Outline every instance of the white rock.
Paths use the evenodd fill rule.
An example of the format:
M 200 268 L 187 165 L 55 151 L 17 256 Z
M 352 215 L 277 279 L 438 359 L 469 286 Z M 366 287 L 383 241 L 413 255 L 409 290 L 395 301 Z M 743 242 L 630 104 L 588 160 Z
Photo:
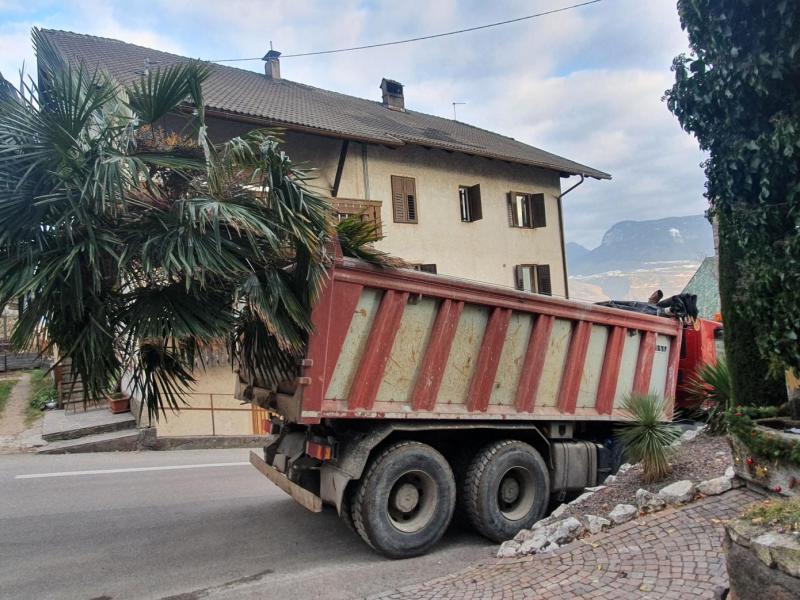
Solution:
M 522 529 L 514 536 L 513 540 L 522 543 L 532 538 L 534 534 L 533 530 L 529 529 Z
M 554 531 L 548 535 L 548 542 L 562 545 L 570 542 L 583 533 L 585 529 L 582 523 L 574 517 L 569 517 L 558 523 L 553 525 Z
M 637 507 L 629 504 L 617 504 L 608 516 L 611 522 L 618 525 L 629 521 L 635 518 L 638 512 Z
M 568 508 L 568 504 L 561 504 L 551 513 L 550 517 L 558 518 L 561 517 Z
M 633 465 L 629 463 L 625 463 L 620 466 L 618 470 L 617 475 L 622 475 L 628 472 L 633 466 Z
M 607 519 L 594 515 L 588 515 L 582 516 L 587 530 L 592 534 L 596 534 L 609 527 L 612 523 Z
M 526 555 L 538 553 L 544 549 L 550 544 L 544 532 L 540 531 L 532 537 L 522 543 L 517 551 L 518 555 Z
M 640 488 L 636 493 L 636 503 L 639 509 L 648 512 L 652 512 L 660 510 L 666 505 L 665 501 L 656 494 Z
M 682 442 L 689 442 L 695 439 L 699 434 L 701 430 L 697 429 L 684 431 L 680 438 Z
M 732 479 L 736 476 L 735 471 L 733 466 L 728 466 L 725 471 L 724 476 L 730 479 Z
M 594 494 L 594 492 L 584 492 L 568 504 L 571 506 L 579 505 L 580 504 L 586 500 Z
M 714 495 L 718 495 L 732 489 L 732 483 L 730 478 L 723 476 L 704 481 L 698 484 L 697 489 L 699 492 L 707 496 Z
M 590 492 L 594 493 L 604 489 L 606 488 L 606 485 L 596 485 L 598 486 L 588 487 L 584 488 L 585 492 Z
M 696 491 L 693 483 L 688 480 L 682 480 L 666 486 L 658 492 L 658 496 L 668 504 L 672 505 L 685 503 L 692 500 Z
M 607 486 L 611 485 L 616 482 L 618 476 L 614 475 L 609 475 L 604 481 L 604 485 Z
M 503 543 L 500 547 L 497 553 L 497 558 L 510 558 L 516 556 L 518 551 L 520 548 L 520 544 L 514 540 L 510 540 Z

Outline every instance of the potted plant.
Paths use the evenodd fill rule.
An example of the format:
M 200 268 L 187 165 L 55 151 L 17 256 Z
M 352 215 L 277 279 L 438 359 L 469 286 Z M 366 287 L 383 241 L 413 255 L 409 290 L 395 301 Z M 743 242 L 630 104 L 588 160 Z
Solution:
M 130 399 L 128 395 L 121 391 L 117 390 L 106 395 L 110 411 L 114 414 L 124 413 L 130 411 Z

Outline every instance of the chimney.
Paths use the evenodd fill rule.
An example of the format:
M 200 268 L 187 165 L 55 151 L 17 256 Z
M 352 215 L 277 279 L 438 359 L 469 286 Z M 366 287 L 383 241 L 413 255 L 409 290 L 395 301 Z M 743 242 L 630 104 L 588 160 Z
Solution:
M 279 58 L 281 53 L 270 48 L 270 51 L 261 59 L 265 61 L 265 75 L 267 79 L 279 80 L 281 78 L 280 73 L 280 65 Z
M 384 106 L 390 109 L 405 112 L 404 103 L 403 85 L 396 81 L 383 78 L 380 87 L 382 91 L 382 102 Z

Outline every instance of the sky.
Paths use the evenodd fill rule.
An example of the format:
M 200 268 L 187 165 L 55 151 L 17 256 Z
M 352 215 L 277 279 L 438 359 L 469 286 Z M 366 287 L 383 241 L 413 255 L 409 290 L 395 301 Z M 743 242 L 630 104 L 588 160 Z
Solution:
M 589 180 L 563 199 L 566 239 L 592 248 L 600 243 L 603 233 L 616 222 L 698 214 L 705 210 L 703 156 L 693 138 L 683 132 L 661 98 L 672 83 L 671 59 L 688 49 L 685 33 L 681 30 L 674 0 L 604 0 L 594 5 L 495 28 L 399 46 L 339 54 L 281 59 L 281 74 L 283 78 L 379 101 L 382 76 L 404 83 L 406 108 L 452 118 L 454 101 L 460 102 L 457 119 L 507 136 L 613 174 L 612 181 Z M 88 0 L 82 1 L 0 0 L 0 74 L 15 82 L 21 66 L 35 64 L 30 42 L 31 27 L 38 26 L 103 36 L 202 59 L 261 57 L 272 46 L 285 54 L 353 46 L 433 34 L 519 17 L 573 4 L 579 0 L 384 0 L 265 0 L 261 2 L 241 0 Z M 262 72 L 262 61 L 226 63 Z M 561 180 L 564 189 L 578 179 Z

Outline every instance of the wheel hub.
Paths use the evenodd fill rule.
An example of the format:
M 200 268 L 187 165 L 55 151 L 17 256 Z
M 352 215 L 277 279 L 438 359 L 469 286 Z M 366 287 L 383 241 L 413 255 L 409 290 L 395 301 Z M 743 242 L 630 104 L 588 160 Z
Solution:
M 410 483 L 403 483 L 398 489 L 395 496 L 395 505 L 398 510 L 404 513 L 408 513 L 412 511 L 417 507 L 419 500 L 419 492 L 415 486 Z
M 509 504 L 516 501 L 519 496 L 520 490 L 519 482 L 512 476 L 508 476 L 502 481 L 500 490 L 502 501 Z

